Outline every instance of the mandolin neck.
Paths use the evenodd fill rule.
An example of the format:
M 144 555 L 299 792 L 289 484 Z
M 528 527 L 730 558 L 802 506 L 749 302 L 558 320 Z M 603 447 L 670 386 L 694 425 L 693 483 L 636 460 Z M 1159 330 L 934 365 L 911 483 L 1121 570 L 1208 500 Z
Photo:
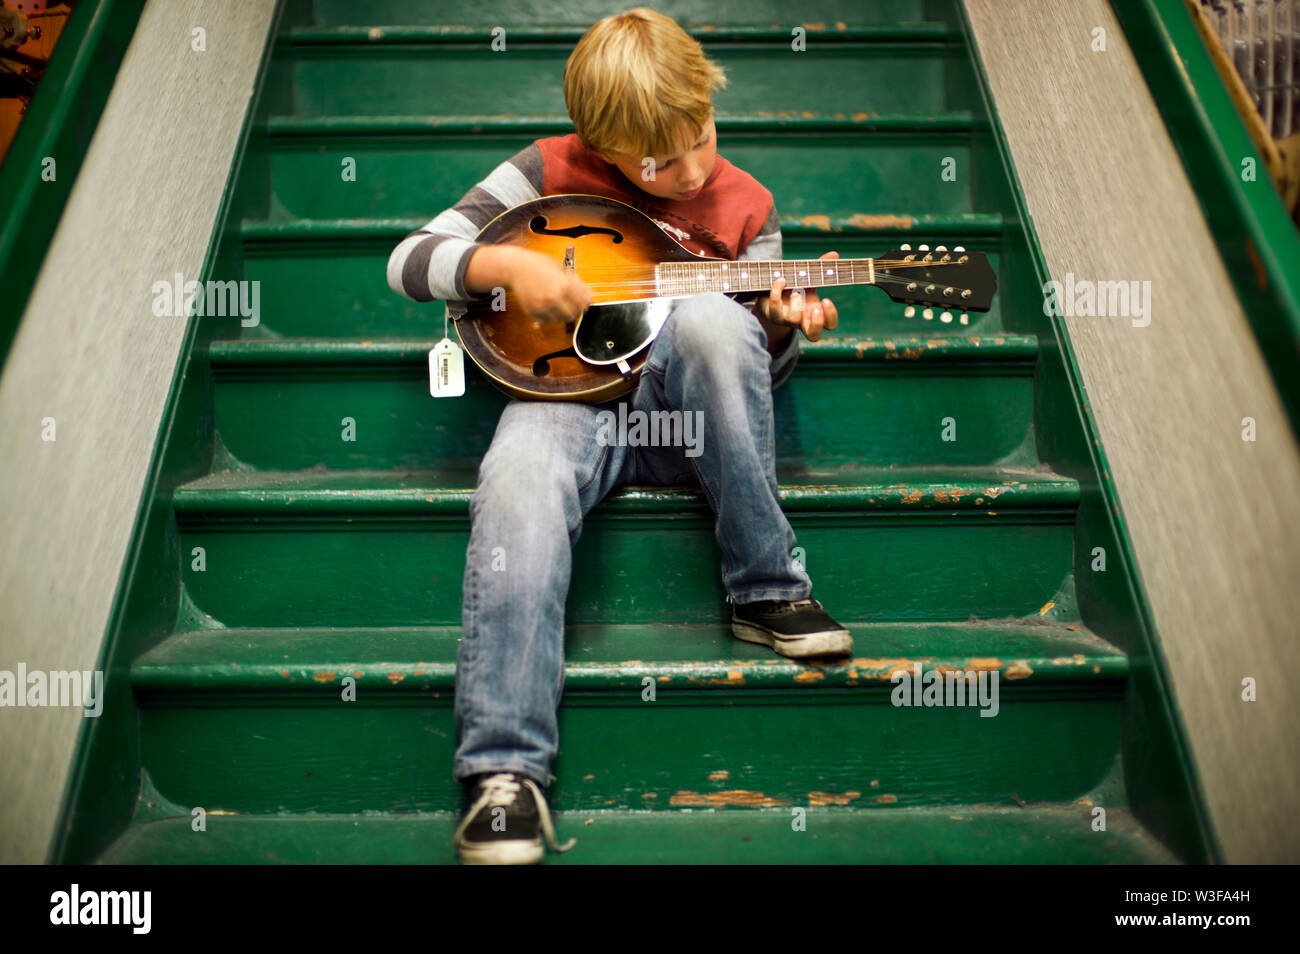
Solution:
M 841 285 L 876 284 L 875 260 L 870 258 L 838 258 L 803 260 L 756 260 L 693 262 L 662 262 L 655 265 L 656 284 L 660 295 L 671 297 L 713 291 L 728 293 L 770 290 L 773 280 L 779 275 L 786 279 L 786 288 L 817 288 Z

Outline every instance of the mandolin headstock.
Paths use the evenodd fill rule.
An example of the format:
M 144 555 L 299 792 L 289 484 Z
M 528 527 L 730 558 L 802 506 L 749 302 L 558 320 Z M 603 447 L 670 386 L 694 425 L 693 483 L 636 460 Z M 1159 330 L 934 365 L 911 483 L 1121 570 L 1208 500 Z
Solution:
M 984 312 L 989 310 L 997 287 L 996 277 L 984 253 L 967 251 L 961 245 L 949 250 L 944 246 L 919 245 L 914 251 L 907 243 L 874 260 L 875 283 L 896 302 Z

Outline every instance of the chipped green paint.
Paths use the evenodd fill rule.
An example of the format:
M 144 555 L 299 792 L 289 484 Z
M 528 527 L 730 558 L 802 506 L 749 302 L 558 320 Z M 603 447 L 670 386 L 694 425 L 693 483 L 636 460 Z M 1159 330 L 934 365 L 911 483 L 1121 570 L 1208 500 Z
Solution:
M 928 652 L 885 658 L 859 657 L 805 664 L 751 651 L 746 658 L 733 655 L 744 650 L 718 625 L 570 627 L 566 685 L 570 691 L 641 689 L 645 678 L 674 685 L 663 698 L 686 705 L 693 691 L 721 687 L 800 689 L 807 693 L 834 688 L 869 694 L 861 701 L 879 704 L 879 693 L 900 672 L 999 672 L 1002 679 L 1032 687 L 1036 693 L 1072 693 L 1080 687 L 1118 698 L 1129 670 L 1126 656 L 1077 624 L 1009 620 L 917 625 L 893 623 L 851 624 L 859 645 L 908 644 Z M 178 633 L 136 661 L 130 673 L 136 691 L 154 701 L 198 694 L 231 695 L 294 692 L 320 699 L 336 694 L 350 676 L 359 690 L 392 698 L 454 688 L 457 627 L 412 627 L 403 629 L 228 630 Z M 641 698 L 635 693 L 611 700 L 611 704 L 638 706 Z M 590 646 L 608 657 L 598 661 L 581 658 Z M 969 655 L 961 650 L 977 641 L 984 654 Z M 617 658 L 614 649 L 640 658 Z

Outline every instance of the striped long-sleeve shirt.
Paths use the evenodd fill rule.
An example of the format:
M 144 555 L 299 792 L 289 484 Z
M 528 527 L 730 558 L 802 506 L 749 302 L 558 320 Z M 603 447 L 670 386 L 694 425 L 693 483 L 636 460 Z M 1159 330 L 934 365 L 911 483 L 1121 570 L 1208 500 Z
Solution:
M 482 245 L 474 240 L 484 226 L 503 211 L 540 196 L 569 193 L 602 195 L 627 203 L 650 217 L 681 245 L 698 254 L 735 260 L 781 260 L 782 240 L 772 194 L 754 178 L 718 155 L 711 175 L 698 195 L 686 201 L 665 200 L 640 190 L 615 167 L 581 145 L 575 133 L 565 136 L 539 139 L 501 163 L 454 204 L 400 242 L 390 256 L 387 269 L 388 285 L 397 293 L 416 301 L 443 300 L 461 302 L 470 297 L 463 281 L 472 254 Z M 798 334 L 794 332 L 771 364 L 774 388 L 788 379 L 798 358 Z

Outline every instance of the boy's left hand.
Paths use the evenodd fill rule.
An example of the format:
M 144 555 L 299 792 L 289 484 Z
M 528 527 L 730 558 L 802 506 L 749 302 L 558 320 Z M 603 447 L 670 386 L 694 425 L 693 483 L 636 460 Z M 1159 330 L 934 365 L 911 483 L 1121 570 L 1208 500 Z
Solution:
M 799 288 L 787 289 L 785 277 L 774 279 L 769 295 L 757 300 L 759 316 L 767 323 L 781 327 L 798 327 L 809 341 L 817 341 L 824 330 L 834 330 L 838 323 L 838 313 L 831 299 L 817 299 L 815 288 Z M 830 251 L 820 256 L 818 260 L 838 258 L 838 252 Z

